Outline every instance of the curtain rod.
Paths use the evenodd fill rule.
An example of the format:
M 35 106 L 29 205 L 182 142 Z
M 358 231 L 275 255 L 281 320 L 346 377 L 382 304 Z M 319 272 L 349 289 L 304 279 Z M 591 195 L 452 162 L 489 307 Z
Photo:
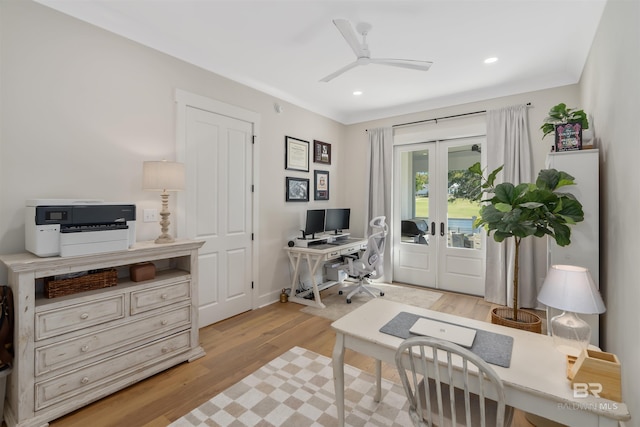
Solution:
M 441 120 L 462 117 L 472 115 L 483 114 L 487 112 L 487 110 L 478 111 L 453 115 L 423 120 L 411 122 L 392 125 L 392 128 L 417 124 L 424 123 L 431 121 L 435 121 L 437 123 L 438 120 Z M 531 101 L 526 104 L 527 108 L 531 106 Z

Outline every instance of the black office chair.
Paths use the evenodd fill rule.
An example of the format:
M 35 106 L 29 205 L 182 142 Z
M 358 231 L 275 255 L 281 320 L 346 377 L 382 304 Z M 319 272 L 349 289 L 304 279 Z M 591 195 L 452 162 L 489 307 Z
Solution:
M 429 244 L 425 237 L 428 232 L 428 225 L 426 221 L 422 219 L 412 219 L 408 220 L 401 220 L 401 234 L 405 236 L 413 237 L 414 243 Z

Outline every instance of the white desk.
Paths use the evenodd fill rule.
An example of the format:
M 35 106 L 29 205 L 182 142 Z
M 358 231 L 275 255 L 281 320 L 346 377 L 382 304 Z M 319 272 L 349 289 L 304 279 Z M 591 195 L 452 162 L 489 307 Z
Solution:
M 566 361 L 564 356 L 554 348 L 551 337 L 433 311 L 390 301 L 377 297 L 331 324 L 336 333 L 336 341 L 333 353 L 333 365 L 339 426 L 344 426 L 344 353 L 347 348 L 375 358 L 377 382 L 375 401 L 380 401 L 380 390 L 381 361 L 395 365 L 395 353 L 402 339 L 380 332 L 378 330 L 402 311 L 476 328 L 514 337 L 510 368 L 491 365 L 504 382 L 507 405 L 571 426 L 592 427 L 618 427 L 618 420 L 626 420 L 631 417 L 625 404 L 594 397 L 584 398 L 575 398 L 569 381 L 566 377 Z
M 294 269 L 294 274 L 292 280 L 290 301 L 320 308 L 325 308 L 325 306 L 321 301 L 319 292 L 338 283 L 337 281 L 329 281 L 318 285 L 315 280 L 315 275 L 319 266 L 330 260 L 339 258 L 344 255 L 351 254 L 367 248 L 367 240 L 362 238 L 353 238 L 349 237 L 339 241 L 340 244 L 332 244 L 328 243 L 310 246 L 311 247 L 285 247 L 291 264 Z M 295 292 L 298 283 L 300 268 L 300 264 L 302 259 L 306 260 L 312 280 L 312 289 L 306 291 L 296 295 Z M 309 294 L 313 291 L 314 300 L 305 299 L 304 296 Z

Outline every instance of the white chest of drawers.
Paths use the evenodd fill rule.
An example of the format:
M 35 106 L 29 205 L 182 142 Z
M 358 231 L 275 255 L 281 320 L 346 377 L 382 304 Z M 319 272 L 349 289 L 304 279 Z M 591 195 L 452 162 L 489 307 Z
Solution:
M 74 257 L 39 258 L 30 254 L 2 255 L 0 259 L 8 268 L 8 282 L 14 293 L 15 330 L 14 347 L 15 356 L 13 369 L 8 379 L 4 417 L 8 426 L 39 426 L 125 387 L 182 362 L 193 360 L 204 355 L 198 337 L 197 252 L 204 242 L 182 240 L 171 244 L 137 243 L 132 249 L 120 252 Z M 43 279 L 52 276 L 103 268 L 115 268 L 119 271 L 117 286 L 49 299 L 44 298 L 41 291 Z M 156 265 L 156 278 L 134 283 L 127 277 L 130 264 L 150 261 Z

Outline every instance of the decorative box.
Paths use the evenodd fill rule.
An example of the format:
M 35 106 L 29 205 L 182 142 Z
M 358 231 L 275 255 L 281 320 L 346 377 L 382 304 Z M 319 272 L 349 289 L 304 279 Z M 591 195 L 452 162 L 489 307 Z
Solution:
M 151 262 L 145 262 L 136 264 L 130 266 L 130 279 L 135 282 L 150 280 L 155 278 L 156 269 L 155 265 Z
M 597 386 L 599 396 L 606 399 L 622 402 L 621 391 L 621 379 L 620 362 L 615 354 L 585 349 L 579 356 L 575 362 L 570 368 L 568 375 L 573 387 L 577 383 L 587 384 L 590 388 L 592 384 Z

